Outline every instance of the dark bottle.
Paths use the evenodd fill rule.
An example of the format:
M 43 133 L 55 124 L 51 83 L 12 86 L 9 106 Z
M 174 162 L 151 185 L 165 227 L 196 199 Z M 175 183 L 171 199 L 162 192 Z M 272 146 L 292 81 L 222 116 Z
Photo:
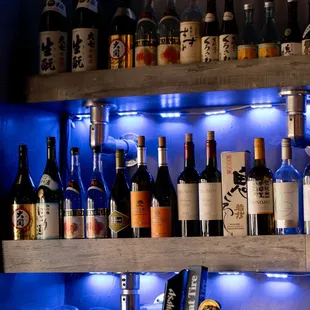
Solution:
M 221 182 L 221 173 L 217 167 L 216 146 L 216 142 L 214 139 L 214 131 L 209 131 L 207 136 L 206 149 L 206 154 L 207 162 L 206 169 L 201 173 L 199 187 L 199 216 L 201 224 L 201 232 L 202 236 L 223 236 L 223 222 L 222 205 Z
M 47 137 L 47 161 L 45 169 L 38 188 L 37 195 L 38 196 L 36 212 L 37 230 L 37 239 L 52 239 L 63 238 L 63 188 L 62 181 L 59 172 L 59 170 L 56 159 L 56 141 L 55 137 Z
M 93 169 L 92 178 L 87 193 L 87 199 L 86 222 L 86 238 L 90 239 L 107 238 L 109 237 L 108 221 L 109 211 L 108 203 L 109 199 L 109 191 L 103 176 L 101 147 L 98 146 L 93 149 Z
M 178 222 L 177 198 L 175 190 L 170 177 L 167 159 L 166 137 L 158 137 L 158 171 L 154 189 L 154 195 L 152 203 L 151 214 L 151 234 L 152 238 L 158 238 L 167 237 L 180 236 L 180 226 Z
M 257 58 L 257 44 L 259 43 L 256 31 L 254 25 L 254 5 L 252 4 L 245 4 L 244 7 L 244 18 L 245 20 L 243 32 L 240 37 L 240 45 L 238 45 L 238 58 L 239 60 L 248 59 L 253 59 Z
M 193 138 L 192 134 L 185 134 L 184 156 L 185 160 L 184 169 L 181 173 L 178 178 L 177 184 L 178 204 L 178 215 L 181 222 L 182 237 L 189 237 L 200 236 L 199 208 L 198 189 L 198 185 L 200 176 L 195 167 L 195 159 Z
M 234 0 L 225 0 L 225 6 L 222 25 L 220 38 L 219 39 L 219 61 L 225 61 L 235 59 L 237 59 L 237 37 L 238 31 L 235 14 L 234 7 Z
M 133 232 L 133 238 L 151 237 L 150 209 L 152 204 L 152 199 L 154 183 L 152 176 L 147 169 L 147 162 L 145 142 L 145 136 L 138 136 L 138 148 L 137 152 L 138 160 L 138 167 L 137 172 L 133 175 L 131 183 L 131 196 L 130 200 L 131 204 L 131 225 Z
M 273 188 L 273 173 L 266 167 L 264 139 L 262 138 L 256 138 L 254 141 L 254 167 L 250 170 L 247 183 L 248 199 L 248 223 L 249 235 L 270 235 L 274 234 L 274 211 Z
M 113 18 L 110 26 L 109 37 L 109 68 L 112 69 L 126 68 L 130 68 L 134 66 L 134 38 L 136 27 L 136 18 L 134 13 L 130 8 L 130 0 L 120 0 L 120 4 Z
M 37 201 L 36 190 L 28 168 L 28 151 L 26 145 L 19 145 L 19 167 L 18 172 L 9 194 L 9 202 L 10 206 L 9 215 L 9 234 L 5 237 L 11 240 L 32 240 L 36 239 L 36 203 Z
M 85 201 L 86 197 L 84 188 L 81 177 L 81 172 L 79 156 L 79 148 L 73 147 L 70 152 L 71 152 L 71 167 L 69 179 L 64 195 L 64 239 L 83 239 L 85 236 Z
M 68 30 L 68 23 L 65 6 L 61 0 L 46 0 L 46 5 L 43 10 L 41 15 L 39 32 L 40 30 L 40 74 L 47 75 L 45 74 L 50 74 L 66 72 L 67 68 Z
M 202 51 L 201 53 L 202 57 L 201 62 L 208 62 L 215 61 L 219 60 L 219 31 L 217 15 L 216 6 L 216 0 L 208 0 L 207 5 L 207 12 L 205 17 L 203 37 L 202 38 Z
M 109 226 L 112 238 L 132 238 L 132 232 L 130 218 L 130 191 L 126 176 L 126 172 L 124 156 L 124 150 L 118 149 L 116 152 L 116 175 L 114 183 L 111 191 L 110 206 Z
M 298 23 L 298 4 L 297 0 L 288 0 L 288 25 L 284 33 L 284 35 L 281 46 L 281 55 L 284 56 L 297 55 L 301 55 L 301 44 L 302 36 Z
M 302 55 L 309 55 L 310 53 L 310 0 L 308 0 L 308 25 L 305 30 L 302 37 Z
M 86 1 L 84 0 L 79 0 L 73 17 L 72 44 L 72 72 L 93 70 L 97 70 L 98 44 L 98 34 L 99 22 L 98 5 L 97 0 Z
M 145 8 L 141 14 L 138 22 L 136 30 L 135 43 L 135 67 L 146 66 L 153 66 L 157 65 L 157 57 L 158 35 L 158 29 L 157 22 L 154 11 L 154 0 L 145 0 Z

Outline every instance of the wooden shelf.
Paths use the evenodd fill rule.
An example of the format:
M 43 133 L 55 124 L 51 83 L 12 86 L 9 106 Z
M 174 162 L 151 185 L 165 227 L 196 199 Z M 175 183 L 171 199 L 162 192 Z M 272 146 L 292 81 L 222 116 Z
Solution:
M 76 240 L 17 241 L 3 241 L 4 273 L 33 272 L 162 272 L 178 271 L 194 264 L 209 266 L 210 271 L 238 271 L 261 272 L 305 272 L 310 271 L 310 248 L 309 244 L 310 238 L 304 235 L 296 236 L 225 237 L 199 238 L 138 239 Z

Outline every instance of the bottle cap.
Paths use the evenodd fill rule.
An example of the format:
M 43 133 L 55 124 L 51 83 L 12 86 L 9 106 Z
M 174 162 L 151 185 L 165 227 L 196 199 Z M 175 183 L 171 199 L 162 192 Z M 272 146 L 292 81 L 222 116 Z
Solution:
M 287 138 L 283 138 L 282 141 L 281 145 L 282 147 L 282 159 L 284 160 L 288 160 L 292 159 L 292 152 L 291 143 L 291 139 Z
M 164 148 L 166 147 L 166 137 L 158 137 L 158 146 Z
M 143 136 L 138 136 L 138 147 L 145 147 L 145 137 Z
M 46 142 L 47 140 L 47 145 L 50 146 L 55 146 L 56 144 L 56 138 L 54 137 L 47 137 Z
M 189 133 L 188 132 L 185 136 L 185 140 L 186 144 L 188 142 L 193 142 L 193 134 Z
M 116 160 L 116 168 L 121 168 L 125 166 L 124 159 L 124 157 L 125 153 L 123 149 L 117 149 L 115 154 Z
M 207 136 L 207 140 L 210 141 L 214 140 L 215 136 L 215 132 L 213 131 L 208 131 Z
M 93 153 L 96 154 L 100 154 L 101 152 L 101 146 L 95 146 L 93 149 Z
M 255 138 L 254 141 L 254 147 L 257 148 L 263 147 L 265 146 L 264 139 L 265 138 Z
M 210 309 L 219 310 L 221 309 L 221 307 L 219 303 L 214 300 L 210 300 L 210 299 L 208 300 L 204 300 L 200 305 L 198 310 Z
M 268 1 L 264 3 L 265 8 L 274 7 L 274 3 L 270 1 Z
M 80 150 L 79 149 L 78 147 L 72 147 L 71 150 L 71 154 L 74 155 L 79 155 Z
M 254 4 L 244 4 L 244 10 L 254 10 Z
M 282 147 L 291 147 L 291 139 L 289 138 L 283 138 L 282 141 Z

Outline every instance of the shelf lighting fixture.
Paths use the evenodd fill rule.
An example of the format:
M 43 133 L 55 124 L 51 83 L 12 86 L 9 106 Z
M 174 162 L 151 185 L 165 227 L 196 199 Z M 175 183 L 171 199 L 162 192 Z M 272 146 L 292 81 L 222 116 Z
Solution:
M 177 118 L 181 116 L 181 113 L 160 113 L 160 116 L 163 118 Z
M 209 116 L 212 115 L 216 115 L 225 114 L 226 112 L 226 110 L 222 110 L 218 111 L 215 111 L 205 112 L 205 115 Z
M 255 109 L 259 109 L 272 108 L 272 104 L 254 104 L 256 105 L 251 105 L 251 108 Z
M 118 112 L 117 114 L 120 116 L 131 116 L 136 115 L 139 113 L 135 112 Z
M 89 272 L 89 274 L 101 275 L 105 275 L 109 273 L 107 272 Z
M 288 274 L 284 274 L 270 273 L 266 273 L 265 275 L 269 278 L 285 279 L 288 278 Z
M 219 275 L 240 275 L 240 272 L 218 272 Z

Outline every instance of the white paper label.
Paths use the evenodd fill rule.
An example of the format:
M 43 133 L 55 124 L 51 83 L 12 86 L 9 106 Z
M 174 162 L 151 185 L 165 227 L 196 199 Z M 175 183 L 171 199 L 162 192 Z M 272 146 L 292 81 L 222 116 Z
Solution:
M 177 186 L 178 198 L 178 202 L 179 220 L 199 220 L 199 209 L 198 188 L 198 184 L 178 184 Z
M 302 43 L 302 55 L 310 55 L 310 39 L 305 39 L 307 40 L 303 40 Z
M 307 184 L 303 186 L 303 197 L 304 215 L 304 221 L 310 221 L 310 185 Z
M 84 237 L 84 216 L 70 216 L 72 215 L 66 216 L 65 214 L 64 219 L 64 238 L 67 239 L 83 239 Z
M 219 60 L 219 37 L 217 36 L 204 36 L 206 37 L 202 37 L 202 42 L 201 57 L 201 61 L 204 62 L 209 63 L 207 62 L 215 61 Z
M 223 19 L 224 21 L 228 21 L 232 20 L 234 16 L 233 13 L 229 12 L 224 12 Z
M 42 186 L 44 186 L 48 188 L 53 191 L 55 191 L 59 188 L 59 184 L 52 179 L 49 175 L 45 174 L 43 174 L 43 175 L 40 182 L 39 187 Z
M 206 23 L 210 22 L 214 22 L 216 19 L 215 15 L 212 13 L 207 13 L 205 17 L 205 22 L 208 22 Z
M 284 43 L 282 44 L 281 45 L 281 55 L 283 56 L 300 55 L 301 55 L 301 51 L 302 45 L 301 43 Z
M 98 13 L 98 5 L 97 0 L 79 0 L 77 7 L 78 8 L 86 8 L 96 13 Z
M 247 181 L 248 199 L 248 214 L 274 214 L 273 199 L 273 187 L 272 180 L 268 181 Z
M 232 34 L 224 34 L 226 35 L 221 35 L 219 39 L 219 60 L 224 61 L 232 60 L 233 59 L 237 59 L 237 50 L 236 39 L 236 35 Z
M 58 0 L 47 0 L 46 2 L 46 6 L 44 8 L 42 12 L 43 13 L 47 11 L 54 11 L 59 13 L 65 17 L 67 16 L 66 13 L 66 8 L 62 1 Z
M 222 220 L 223 216 L 222 213 L 222 204 L 221 187 L 221 183 L 199 183 L 199 216 L 200 220 Z
M 181 64 L 188 64 L 200 62 L 201 58 L 201 36 L 200 32 L 201 22 L 182 22 L 180 27 L 180 40 L 181 42 L 180 61 Z

